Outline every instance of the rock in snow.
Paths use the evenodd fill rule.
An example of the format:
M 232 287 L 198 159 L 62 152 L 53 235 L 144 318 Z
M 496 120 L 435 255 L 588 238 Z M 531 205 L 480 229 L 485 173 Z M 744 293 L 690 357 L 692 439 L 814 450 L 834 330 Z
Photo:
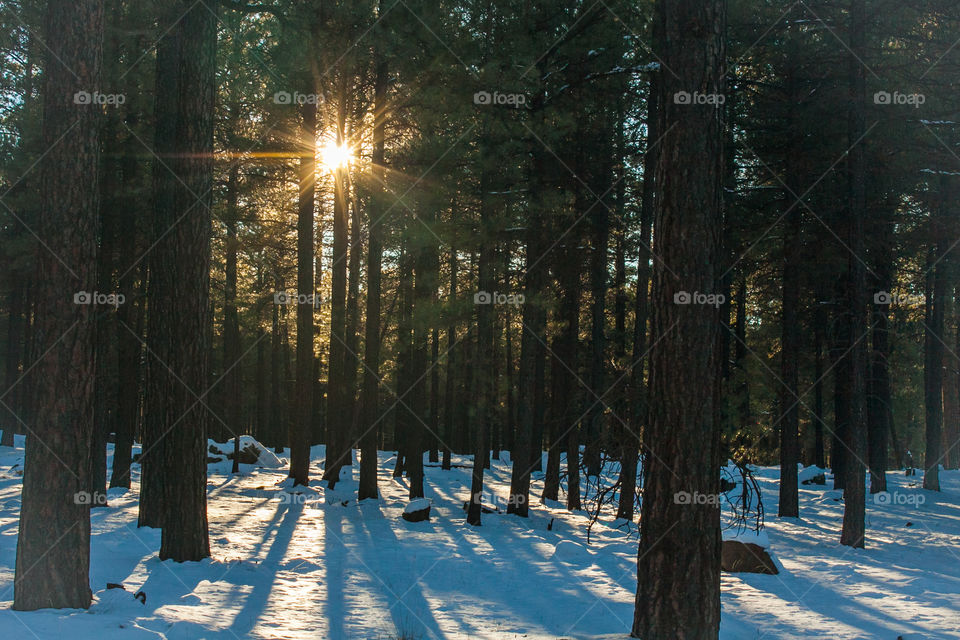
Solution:
M 414 522 L 429 521 L 430 511 L 431 505 L 429 500 L 424 498 L 420 498 L 409 501 L 402 514 L 402 518 L 407 521 Z
M 721 567 L 724 572 L 740 572 L 770 574 L 774 575 L 779 573 L 777 568 L 770 556 L 764 548 L 756 544 L 734 540 L 724 540 L 722 544 L 721 559 Z
M 551 558 L 560 562 L 571 564 L 578 564 L 589 565 L 592 560 L 592 555 L 588 549 L 582 544 L 569 540 L 561 540 L 555 547 Z
M 281 459 L 268 447 L 260 443 L 253 437 L 246 435 L 240 437 L 240 464 L 246 464 L 253 465 L 258 468 L 279 469 L 286 465 L 285 461 Z M 208 452 L 213 455 L 208 457 L 208 463 L 221 463 L 227 460 L 232 461 L 234 445 L 232 440 L 225 443 L 218 443 L 209 439 L 208 444 Z M 214 458 L 218 456 L 225 456 L 226 460 Z
M 146 603 L 146 595 L 142 590 L 134 594 L 129 593 L 122 584 L 108 583 L 107 589 L 95 593 L 96 600 L 89 610 L 93 613 L 121 613 L 128 611 L 137 614 L 142 612 L 141 608 Z
M 813 465 L 811 465 L 803 469 L 798 472 L 798 479 L 801 484 L 805 485 L 809 485 L 813 484 L 822 485 L 826 483 L 826 479 L 825 476 L 826 470 Z

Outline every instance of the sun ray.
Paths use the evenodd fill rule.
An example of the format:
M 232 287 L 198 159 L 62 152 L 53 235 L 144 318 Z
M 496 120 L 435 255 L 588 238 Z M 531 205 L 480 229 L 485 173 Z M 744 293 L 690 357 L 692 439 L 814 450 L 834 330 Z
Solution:
M 319 148 L 319 156 L 320 162 L 330 170 L 334 170 L 347 167 L 351 162 L 353 155 L 353 150 L 347 144 L 339 144 L 331 140 L 323 143 Z

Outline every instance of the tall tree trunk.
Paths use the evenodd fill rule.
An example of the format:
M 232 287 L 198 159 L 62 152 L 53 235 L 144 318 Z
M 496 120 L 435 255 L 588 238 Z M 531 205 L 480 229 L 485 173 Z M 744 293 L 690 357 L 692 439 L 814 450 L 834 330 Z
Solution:
M 560 421 L 558 439 L 566 447 L 567 477 L 567 509 L 573 511 L 581 509 L 580 473 L 580 415 L 577 402 L 578 368 L 577 347 L 580 331 L 580 306 L 581 292 L 580 271 L 581 263 L 577 230 L 571 230 L 559 253 L 558 277 L 562 291 L 562 298 L 560 302 L 560 314 L 562 325 L 553 365 L 561 368 L 560 386 L 558 396 Z
M 634 315 L 635 319 L 630 380 L 630 417 L 629 429 L 625 435 L 621 457 L 621 491 L 618 503 L 618 518 L 633 521 L 639 451 L 641 444 L 639 437 L 647 421 L 648 409 L 646 399 L 645 364 L 647 347 L 647 334 L 651 247 L 651 235 L 656 193 L 655 179 L 659 154 L 657 145 L 659 139 L 660 111 L 658 90 L 659 74 L 653 71 L 650 77 L 647 101 L 647 137 L 644 158 L 644 180 L 641 198 L 641 206 L 637 280 Z
M 6 417 L 3 425 L 2 439 L 0 439 L 0 446 L 14 447 L 14 436 L 19 419 L 17 415 L 18 400 L 19 394 L 16 388 L 20 374 L 21 344 L 23 337 L 25 297 L 25 286 L 21 283 L 15 283 L 8 295 L 8 318 L 5 355 L 5 381 L 0 400 L 5 404 L 3 413 Z
M 283 453 L 286 442 L 286 434 L 283 429 L 285 412 L 285 404 L 283 400 L 283 378 L 281 377 L 282 367 L 283 351 L 279 305 L 275 304 L 272 306 L 271 329 L 270 382 L 270 395 L 268 416 L 269 424 L 267 431 L 270 437 L 269 441 L 273 446 L 276 453 Z M 275 291 L 284 291 L 282 280 L 274 278 Z
M 295 353 L 291 347 L 289 327 L 289 307 L 285 305 L 280 307 L 280 343 L 281 355 L 280 359 L 281 371 L 281 382 L 282 402 L 285 408 L 291 405 L 296 388 L 295 376 L 291 370 L 291 362 L 295 357 Z M 293 411 L 284 408 L 280 414 L 282 419 L 277 430 L 280 439 L 289 447 L 289 423 L 295 416 Z
M 953 349 L 944 349 L 944 364 L 943 403 L 944 411 L 942 436 L 941 440 L 942 462 L 945 469 L 951 469 L 955 467 L 956 450 L 952 448 L 952 443 L 956 441 L 957 424 L 960 417 L 960 407 L 957 402 L 960 398 L 960 386 L 958 386 L 958 360 Z M 956 320 L 956 305 L 948 293 L 947 300 L 950 310 L 947 314 L 949 318 L 945 323 L 945 337 L 955 334 Z
M 105 305 L 97 309 L 97 342 L 93 439 L 90 454 L 90 494 L 95 497 L 91 502 L 92 507 L 106 506 L 107 472 L 107 444 L 110 436 L 115 430 L 116 420 L 117 386 L 114 336 L 117 329 L 117 309 Z M 119 146 L 118 128 L 120 113 L 116 108 L 106 111 L 100 136 L 102 148 L 114 151 L 101 157 L 100 195 L 100 244 L 98 252 L 98 268 L 97 291 L 105 294 L 117 292 L 114 279 L 118 245 L 124 241 L 119 235 L 119 218 L 122 214 L 121 177 L 121 158 L 114 150 Z M 116 91 L 117 62 L 120 52 L 117 18 L 120 14 L 120 1 L 110 0 L 105 9 L 109 21 L 104 44 L 104 61 L 102 73 L 108 85 L 104 87 L 108 91 Z
M 800 459 L 799 424 L 799 361 L 801 348 L 800 313 L 802 233 L 801 203 L 794 201 L 792 195 L 801 192 L 799 185 L 800 169 L 797 165 L 803 149 L 802 134 L 794 116 L 801 99 L 797 76 L 795 49 L 792 43 L 788 42 L 787 92 L 791 108 L 787 117 L 788 147 L 786 162 L 788 187 L 784 199 L 789 209 L 785 212 L 785 228 L 783 240 L 781 327 L 781 384 L 778 388 L 778 402 L 780 414 L 780 472 L 778 517 L 799 517 L 798 466 Z
M 413 294 L 413 345 L 411 363 L 411 378 L 413 383 L 408 404 L 410 408 L 409 453 L 407 468 L 410 498 L 420 498 L 424 496 L 423 480 L 424 476 L 423 455 L 430 441 L 427 428 L 429 424 L 428 384 L 429 338 L 434 315 L 431 303 L 436 298 L 437 266 L 436 249 L 429 234 L 416 239 L 419 245 L 416 249 L 415 266 L 415 278 Z M 425 211 L 420 217 L 424 224 L 432 226 L 435 220 L 434 214 Z
M 440 383 L 439 356 L 440 332 L 439 326 L 435 324 L 432 328 L 430 344 L 431 346 L 430 365 L 429 424 L 429 462 L 434 463 L 439 462 L 439 440 L 440 426 L 439 422 L 440 400 Z M 433 301 L 435 305 L 437 301 L 436 291 L 434 291 Z M 434 261 L 438 260 L 439 256 L 434 256 Z
M 867 426 L 866 405 L 866 380 L 867 358 L 863 337 L 866 330 L 866 285 L 863 261 L 865 243 L 864 228 L 866 213 L 866 166 L 862 139 L 865 133 L 866 78 L 865 57 L 865 27 L 866 17 L 865 0 L 851 0 L 849 41 L 852 54 L 848 62 L 851 100 L 848 119 L 848 145 L 852 145 L 847 155 L 849 172 L 849 243 L 850 254 L 848 258 L 849 288 L 848 300 L 849 348 L 847 358 L 850 364 L 850 421 L 844 443 L 848 453 L 844 491 L 844 513 L 841 544 L 854 547 L 863 547 L 865 535 L 865 467 Z
M 651 333 L 656 342 L 650 358 L 650 396 L 658 400 L 651 404 L 645 442 L 652 453 L 644 466 L 644 482 L 633 636 L 644 638 L 718 638 L 720 618 L 720 512 L 713 504 L 684 504 L 679 494 L 711 496 L 719 493 L 717 404 L 719 312 L 713 306 L 675 304 L 678 291 L 713 292 L 718 285 L 722 223 L 721 192 L 723 160 L 720 111 L 713 106 L 679 104 L 672 98 L 681 91 L 723 92 L 725 4 L 719 0 L 692 0 L 681 3 L 658 0 L 655 11 L 654 34 L 662 65 L 673 72 L 661 74 L 659 92 L 663 138 L 656 178 L 657 198 L 654 232 L 659 259 L 655 265 L 651 301 Z
M 532 201 L 527 221 L 526 242 L 526 268 L 523 275 L 525 301 L 522 311 L 521 353 L 518 376 L 519 380 L 518 424 L 514 440 L 510 495 L 507 511 L 527 518 L 529 506 L 530 475 L 534 465 L 534 457 L 542 458 L 539 440 L 534 443 L 534 437 L 543 421 L 544 369 L 547 314 L 541 302 L 546 285 L 546 253 L 550 246 L 544 242 L 547 232 L 542 200 L 536 196 Z M 532 191 L 540 193 L 543 188 L 543 177 L 547 171 L 541 145 L 531 139 L 531 154 L 533 165 L 531 169 Z M 534 104 L 538 114 L 540 105 Z
M 444 403 L 444 420 L 442 468 L 446 470 L 451 469 L 451 450 L 456 421 L 456 405 L 457 381 L 462 372 L 458 371 L 457 348 L 457 329 L 456 316 L 453 310 L 458 293 L 458 262 L 456 248 L 451 246 L 449 252 L 448 267 L 450 276 L 447 308 L 448 322 L 446 333 L 447 340 Z
M 110 434 L 115 431 L 116 417 L 116 371 L 111 357 L 114 353 L 112 336 L 116 335 L 117 325 L 116 310 L 105 305 L 96 307 L 96 319 L 97 325 L 94 423 L 90 454 L 90 485 L 88 490 L 93 497 L 91 507 L 106 506 L 106 492 L 107 442 Z M 115 254 L 120 239 L 118 235 L 119 197 L 119 162 L 115 155 L 102 161 L 100 181 L 101 190 L 100 203 L 100 244 L 98 252 L 98 266 L 97 291 L 102 294 L 115 293 L 114 278 Z M 111 113 L 101 133 L 106 148 L 112 148 L 117 143 L 115 118 Z M 115 44 L 108 51 L 114 50 Z
M 610 223 L 608 205 L 601 200 L 590 205 L 591 248 L 590 255 L 591 318 L 590 363 L 590 385 L 592 392 L 586 395 L 590 408 L 585 417 L 587 440 L 584 453 L 588 476 L 597 477 L 601 471 L 601 445 L 606 439 L 602 422 L 604 403 L 606 371 L 605 346 L 606 298 L 608 287 L 608 254 Z M 594 193 L 605 194 L 609 192 L 609 160 L 602 161 L 603 167 L 599 170 L 601 175 L 592 182 L 601 182 L 595 185 Z M 605 149 L 601 157 L 610 157 Z M 607 127 L 602 126 L 601 130 L 604 134 Z M 608 136 L 600 135 L 601 139 Z
M 234 437 L 235 454 L 239 451 L 239 438 L 242 430 L 241 423 L 242 383 L 239 366 L 239 360 L 241 356 L 241 343 L 237 303 L 237 257 L 239 242 L 237 236 L 237 227 L 239 215 L 239 165 L 235 163 L 229 168 L 227 188 L 225 224 L 226 230 L 225 251 L 224 324 L 224 345 L 223 376 L 224 416 L 228 432 Z M 232 473 L 239 473 L 239 456 L 234 454 Z
M 412 376 L 413 342 L 412 334 L 413 310 L 413 259 L 405 243 L 401 249 L 398 290 L 399 306 L 397 349 L 398 385 L 397 393 L 400 398 L 406 397 L 411 393 L 413 380 Z M 412 443 L 410 435 L 412 428 L 413 416 L 408 402 L 398 404 L 395 411 L 395 422 L 394 439 L 398 452 L 393 477 L 401 477 L 405 471 L 409 474 L 409 468 Z
M 949 176 L 940 176 L 940 200 L 931 222 L 931 238 L 935 248 L 930 252 L 933 259 L 927 270 L 927 277 L 932 280 L 932 286 L 927 287 L 933 294 L 927 298 L 924 339 L 925 362 L 924 367 L 925 426 L 924 489 L 940 491 L 939 466 L 941 460 L 941 446 L 943 415 L 942 395 L 943 391 L 943 364 L 945 345 L 945 315 L 946 297 L 952 286 L 949 282 L 949 262 L 947 252 L 952 241 L 948 233 L 948 207 L 952 206 Z
M 44 22 L 44 36 L 49 54 L 44 69 L 42 137 L 45 152 L 40 169 L 40 215 L 37 231 L 45 250 L 37 252 L 36 291 L 36 352 L 42 355 L 36 365 L 36 409 L 27 442 L 17 545 L 13 609 L 23 611 L 44 608 L 88 608 L 92 600 L 89 579 L 90 541 L 90 501 L 81 499 L 88 486 L 93 414 L 96 328 L 93 305 L 76 305 L 72 292 L 96 290 L 99 135 L 99 105 L 74 103 L 74 95 L 81 91 L 92 92 L 100 89 L 104 2 L 93 0 L 79 3 L 53 2 L 47 6 Z
M 289 440 L 291 451 L 289 477 L 293 479 L 294 485 L 308 486 L 309 482 L 310 451 L 313 414 L 314 376 L 314 272 L 314 220 L 316 164 L 315 158 L 317 105 L 308 101 L 299 107 L 301 119 L 299 145 L 300 157 L 298 169 L 299 188 L 297 228 L 297 302 L 296 384 L 295 415 L 289 426 Z M 310 82 L 310 93 L 316 92 Z
M 267 433 L 267 426 L 270 414 L 268 386 L 267 381 L 267 341 L 264 329 L 260 329 L 256 344 L 256 369 L 254 378 L 255 390 L 255 420 L 253 430 L 254 437 L 261 443 L 266 444 L 269 440 Z
M 352 465 L 352 448 L 357 444 L 358 409 L 357 400 L 357 369 L 361 359 L 359 352 L 359 325 L 360 321 L 359 306 L 360 291 L 359 287 L 361 258 L 363 254 L 360 215 L 358 203 L 354 200 L 350 209 L 350 242 L 348 268 L 348 290 L 346 307 L 345 382 L 345 404 L 344 413 L 347 417 L 347 448 L 351 454 L 344 459 L 344 465 Z
M 944 463 L 946 468 L 953 469 L 960 469 L 960 359 L 955 355 L 960 353 L 960 286 L 954 284 L 954 346 L 950 359 L 951 374 L 953 379 L 954 404 L 956 411 L 951 424 L 945 429 L 943 445 L 945 453 Z M 892 412 L 888 412 L 889 418 L 892 422 Z M 953 261 L 952 266 L 956 269 L 957 262 Z
M 822 469 L 826 467 L 824 432 L 824 415 L 823 380 L 824 374 L 823 367 L 824 325 L 826 321 L 826 314 L 818 302 L 814 315 L 815 368 L 814 373 L 814 406 L 812 419 L 814 428 L 814 439 L 813 464 Z
M 171 339 L 175 328 L 169 326 L 180 311 L 173 307 L 172 300 L 177 283 L 176 272 L 170 266 L 169 247 L 173 240 L 170 229 L 176 222 L 175 200 L 176 178 L 160 158 L 173 157 L 176 152 L 177 114 L 180 76 L 178 71 L 181 30 L 177 27 L 166 33 L 156 45 L 154 108 L 154 151 L 159 157 L 153 165 L 153 217 L 148 242 L 153 248 L 148 257 L 147 357 L 144 390 L 144 411 L 143 434 L 140 460 L 141 476 L 138 526 L 162 527 L 165 483 L 163 463 L 169 425 L 180 416 L 171 415 L 176 407 L 166 395 L 165 380 L 170 375 L 166 367 L 171 364 L 161 360 L 157 348 L 167 351 L 174 347 L 163 344 Z M 176 3 L 166 14 L 172 24 L 177 17 L 172 14 L 180 4 Z
M 350 425 L 349 404 L 347 400 L 349 375 L 348 358 L 353 358 L 346 351 L 346 324 L 348 221 L 348 204 L 346 179 L 343 168 L 335 168 L 334 173 L 334 192 L 333 256 L 331 288 L 331 318 L 328 381 L 327 441 L 325 466 L 323 478 L 332 489 L 339 479 L 340 470 L 352 455 L 349 437 Z M 338 143 L 342 141 L 342 135 L 338 130 Z
M 165 376 L 162 382 L 171 420 L 165 430 L 166 445 L 163 449 L 166 486 L 163 525 L 159 556 L 161 560 L 196 561 L 210 556 L 206 504 L 207 450 L 207 414 L 193 396 L 209 385 L 208 365 L 210 332 L 209 309 L 209 286 L 212 188 L 213 184 L 213 119 L 216 89 L 217 5 L 194 5 L 185 0 L 176 10 L 179 20 L 175 31 L 179 32 L 178 89 L 175 144 L 176 156 L 171 165 L 178 179 L 173 198 L 175 215 L 182 216 L 171 233 L 154 250 L 158 256 L 158 267 L 174 272 L 177 285 L 168 291 L 170 307 L 176 310 L 175 317 L 162 326 L 169 331 L 157 336 L 159 344 L 155 352 L 180 378 Z
M 555 355 L 557 344 L 556 338 L 554 338 L 549 349 L 550 355 L 551 407 L 547 423 L 549 440 L 547 454 L 547 462 L 541 499 L 557 501 L 559 497 L 561 456 L 564 449 L 563 445 L 564 441 L 560 434 L 565 433 L 566 429 L 562 422 L 563 416 L 560 410 L 559 391 L 561 383 L 560 376 L 567 374 L 558 363 Z
M 847 463 L 849 456 L 844 444 L 850 427 L 852 399 L 850 363 L 849 354 L 844 357 L 844 352 L 849 344 L 850 332 L 849 324 L 841 311 L 833 313 L 830 350 L 834 376 L 833 402 L 834 406 L 834 428 L 831 435 L 830 466 L 834 476 L 834 490 L 841 490 L 845 487 Z M 847 278 L 843 277 L 837 292 L 842 294 L 841 289 L 846 287 Z
M 738 417 L 741 428 L 748 427 L 752 422 L 750 392 L 750 379 L 745 369 L 747 354 L 746 312 L 748 291 L 746 269 L 740 276 L 737 291 L 736 311 L 737 315 L 735 326 L 735 331 L 737 338 L 734 350 L 734 360 L 741 379 L 737 390 L 738 398 Z
M 473 448 L 474 458 L 471 479 L 471 496 L 467 513 L 467 524 L 481 526 L 481 508 L 484 472 L 489 460 L 489 427 L 494 417 L 494 378 L 492 374 L 494 361 L 495 339 L 494 327 L 496 320 L 491 296 L 495 289 L 494 263 L 496 248 L 495 228 L 491 203 L 489 199 L 490 181 L 489 170 L 483 169 L 480 180 L 480 211 L 478 285 L 480 295 L 487 298 L 475 304 L 477 323 L 476 359 L 479 385 L 476 391 L 476 413 L 473 421 Z M 488 150 L 483 149 L 480 154 L 487 159 Z M 480 135 L 486 138 L 486 130 Z
M 386 96 L 388 77 L 388 65 L 378 48 L 375 52 L 376 62 L 374 85 L 374 120 L 372 170 L 375 176 L 370 201 L 367 260 L 366 312 L 364 366 L 361 404 L 363 413 L 360 441 L 361 452 L 358 499 L 378 498 L 377 477 L 377 425 L 380 421 L 379 408 L 379 379 L 381 336 L 380 322 L 381 308 L 381 274 L 383 247 L 381 220 L 384 215 L 382 199 L 386 172 L 385 161 Z M 379 6 L 382 13 L 382 1 Z
M 942 412 L 942 370 L 943 350 L 941 341 L 943 332 L 943 318 L 938 294 L 942 289 L 938 287 L 937 277 L 943 273 L 938 271 L 936 261 L 939 255 L 935 247 L 928 251 L 926 278 L 926 290 L 924 318 L 924 370 L 923 381 L 924 389 L 925 425 L 924 488 L 938 490 L 939 479 L 936 464 L 931 473 L 928 462 L 937 459 L 941 436 Z M 930 237 L 935 238 L 936 234 L 932 232 Z
M 889 429 L 891 394 L 888 363 L 890 354 L 888 305 L 873 304 L 872 309 L 872 348 L 870 360 L 870 368 L 869 395 L 867 401 L 868 439 L 868 459 L 871 476 L 870 494 L 886 491 L 886 473 L 888 454 L 888 435 Z M 878 290 L 887 291 L 892 290 L 891 255 L 891 242 L 890 231 L 893 221 L 882 219 L 876 228 L 880 245 L 877 249 L 876 269 Z
M 119 219 L 119 234 L 123 241 L 119 243 L 119 292 L 126 302 L 117 309 L 117 416 L 115 422 L 116 437 L 110 487 L 130 488 L 130 469 L 134 438 L 137 431 L 140 403 L 140 364 L 142 349 L 141 329 L 144 307 L 144 301 L 137 284 L 137 279 L 143 272 L 142 263 L 138 264 L 140 254 L 139 231 L 137 221 L 141 210 L 136 185 L 140 176 L 140 164 L 137 155 L 140 142 L 131 133 L 125 140 L 122 167 L 123 209 L 125 213 Z M 139 113 L 132 103 L 129 110 L 134 113 Z

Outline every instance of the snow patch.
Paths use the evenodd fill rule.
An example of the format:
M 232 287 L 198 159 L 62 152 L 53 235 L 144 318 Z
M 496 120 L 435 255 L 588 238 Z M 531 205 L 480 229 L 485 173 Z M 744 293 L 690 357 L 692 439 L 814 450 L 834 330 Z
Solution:
M 424 498 L 418 498 L 410 501 L 404 509 L 404 513 L 412 513 L 426 509 L 431 507 L 431 500 Z

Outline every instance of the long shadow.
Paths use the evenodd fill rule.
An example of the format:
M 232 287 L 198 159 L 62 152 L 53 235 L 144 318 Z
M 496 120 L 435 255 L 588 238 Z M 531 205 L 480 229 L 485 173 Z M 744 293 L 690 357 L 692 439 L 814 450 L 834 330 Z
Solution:
M 571 586 L 576 589 L 582 588 L 582 581 L 574 572 L 578 565 L 548 559 L 535 552 L 531 544 L 509 544 L 519 536 L 535 536 L 550 545 L 568 539 L 582 544 L 584 540 L 558 532 L 547 532 L 534 524 L 550 520 L 550 513 L 531 504 L 531 519 L 525 519 L 507 514 L 484 515 L 486 524 L 478 528 L 466 526 L 455 509 L 452 517 L 437 518 L 438 529 L 456 542 L 456 552 L 463 556 L 456 561 L 463 566 L 482 566 L 486 576 L 484 583 L 496 586 L 480 596 L 495 609 L 512 612 L 525 611 L 529 614 L 514 621 L 529 626 L 525 631 L 534 635 L 547 633 L 551 636 L 575 633 L 579 626 L 592 625 L 589 633 L 596 633 L 597 620 L 586 616 L 571 629 L 557 619 L 566 618 L 548 613 L 571 601 L 567 599 Z M 579 598 L 575 603 L 585 614 L 592 605 L 604 621 L 615 616 L 607 609 L 621 605 L 602 598 L 603 606 L 593 598 Z M 543 573 L 543 565 L 549 567 L 549 573 L 557 576 L 548 582 L 549 588 L 538 592 L 529 581 L 530 576 Z M 608 633 L 626 633 L 629 628 L 629 615 L 619 621 L 622 628 L 604 629 Z M 478 538 L 494 549 L 489 553 L 480 553 L 472 539 Z M 479 633 L 484 630 L 473 628 L 466 619 L 460 621 L 467 634 Z M 478 594 L 473 587 L 461 592 L 464 598 L 476 601 Z M 454 496 L 443 495 L 442 503 L 456 503 Z M 618 575 L 611 575 L 603 564 L 610 581 L 619 584 Z M 533 614 L 540 614 L 539 620 Z
M 563 536 L 537 529 L 532 522 L 514 516 L 498 515 L 483 516 L 490 524 L 475 530 L 463 524 L 455 495 L 437 492 L 441 486 L 427 483 L 428 497 L 434 497 L 437 516 L 430 524 L 436 534 L 443 535 L 452 541 L 450 552 L 463 557 L 454 559 L 458 566 L 482 566 L 485 576 L 484 583 L 496 586 L 493 590 L 483 593 L 482 597 L 496 609 L 507 611 L 517 611 L 517 595 L 524 599 L 533 597 L 537 604 L 527 609 L 531 611 L 548 612 L 557 602 L 547 594 L 531 595 L 528 583 L 522 582 L 539 568 L 534 563 L 544 563 L 545 559 L 526 545 L 508 545 L 502 544 L 514 535 L 533 535 L 548 543 L 562 540 Z M 394 532 L 393 526 L 405 526 L 403 522 L 386 519 L 379 510 L 380 518 L 363 517 L 358 521 L 366 540 L 357 548 L 371 550 L 362 560 L 369 566 L 376 566 L 378 552 L 383 549 L 396 549 L 402 554 L 403 549 Z M 411 605 L 411 611 L 430 611 L 419 585 L 431 582 L 434 573 L 443 571 L 439 567 L 417 578 L 416 593 L 411 590 L 420 608 L 416 609 Z M 552 563 L 552 568 L 558 575 L 557 585 L 580 583 L 566 566 Z M 471 583 L 468 579 L 463 591 L 452 590 L 449 584 L 443 584 L 444 594 L 462 593 L 464 599 L 476 603 L 477 593 L 466 585 Z M 407 609 L 394 606 L 390 610 L 398 629 L 405 630 L 411 621 L 401 616 Z M 467 536 L 479 538 L 495 549 L 492 554 L 480 554 Z M 473 627 L 467 619 L 460 619 L 460 623 L 465 627 L 462 631 L 468 634 L 481 633 L 483 629 Z M 523 623 L 540 627 L 541 632 L 549 626 L 548 621 L 528 619 Z M 389 586 L 383 584 L 388 599 L 396 602 L 400 594 L 391 592 Z M 550 517 L 540 512 L 537 517 L 545 523 Z M 423 527 L 425 523 L 420 523 L 411 527 Z M 403 604 L 408 604 L 404 595 Z
M 303 504 L 281 504 L 277 511 L 277 515 L 266 529 L 261 547 L 265 542 L 273 528 L 272 524 L 282 516 L 282 520 L 277 527 L 277 532 L 262 565 L 274 572 L 270 582 L 256 582 L 253 589 L 246 598 L 242 607 L 235 617 L 230 629 L 239 638 L 247 637 L 261 617 L 276 582 L 277 567 L 287 553 L 296 528 L 296 524 L 303 512 Z
M 161 562 L 157 556 L 154 555 L 144 562 L 148 577 L 138 589 L 147 595 L 145 604 L 146 610 L 151 612 L 163 606 L 171 604 L 178 604 L 177 600 L 170 595 L 177 594 L 181 597 L 193 592 L 201 581 L 209 579 L 211 561 L 209 559 L 198 562 L 179 563 L 169 560 Z M 167 594 L 167 600 L 162 600 L 155 594 Z
M 329 507 L 323 510 L 323 521 L 324 525 L 323 538 L 324 573 L 326 584 L 326 596 L 324 604 L 324 611 L 328 626 L 328 637 L 332 640 L 338 640 L 345 637 L 344 617 L 345 613 L 345 575 L 344 558 L 346 551 L 343 541 L 343 509 L 336 507 Z
M 459 537 L 464 541 L 457 547 L 465 557 L 460 561 L 467 565 L 483 564 L 491 578 L 488 583 L 497 585 L 495 592 L 483 594 L 494 608 L 509 612 L 525 611 L 531 614 L 516 620 L 530 627 L 525 632 L 535 636 L 541 634 L 559 637 L 577 637 L 577 633 L 586 624 L 591 634 L 599 633 L 626 634 L 629 630 L 629 615 L 625 619 L 615 615 L 608 609 L 620 605 L 601 598 L 595 598 L 585 593 L 574 601 L 569 598 L 570 589 L 583 590 L 585 581 L 574 574 L 576 568 L 587 569 L 589 564 L 583 566 L 544 558 L 524 549 L 530 545 L 502 544 L 512 538 L 505 536 L 498 541 L 498 536 L 486 534 L 482 525 L 479 530 L 469 530 L 468 533 L 479 536 L 494 549 L 493 556 L 498 563 L 492 566 L 489 556 L 480 554 L 462 533 Z M 549 612 L 575 605 L 585 615 L 592 609 L 600 616 L 578 616 L 572 627 L 566 623 L 567 616 L 550 615 Z M 538 592 L 526 581 L 530 575 L 544 575 L 543 568 L 534 564 L 547 564 L 555 576 L 545 583 L 538 583 L 539 588 L 548 583 L 550 588 Z M 523 523 L 499 523 L 495 526 L 515 526 L 513 533 L 521 532 Z M 610 618 L 617 621 L 620 627 L 599 629 Z M 555 542 L 573 539 L 555 533 Z M 500 515 L 494 517 L 520 520 L 517 516 Z M 618 577 L 605 572 L 613 583 Z M 541 614 L 540 619 L 534 618 L 532 614 Z M 548 543 L 553 535 L 543 539 Z M 524 603 L 519 608 L 518 601 Z
M 373 570 L 379 564 L 378 559 L 363 551 L 370 549 L 392 549 L 402 552 L 403 547 L 393 531 L 390 522 L 385 518 L 377 505 L 378 517 L 360 516 L 359 521 L 360 525 L 354 533 L 356 539 L 362 531 L 366 538 L 365 542 L 357 545 L 362 569 L 372 573 L 373 582 L 380 588 L 383 596 L 390 604 L 388 608 L 394 626 L 398 633 L 403 633 L 407 636 L 418 637 L 425 633 L 431 639 L 444 640 L 446 637 L 441 629 L 421 588 L 421 582 L 426 576 L 411 576 L 411 581 L 403 586 L 404 591 L 397 593 L 394 587 L 385 583 Z M 364 511 L 372 506 L 363 505 Z M 419 629 L 410 629 L 414 625 L 418 625 Z M 375 533 L 372 525 L 376 526 Z
M 897 617 L 895 611 L 887 611 L 883 608 L 887 606 L 882 599 L 877 601 L 877 607 L 867 607 L 862 600 L 839 594 L 834 589 L 829 592 L 829 601 L 822 598 L 808 598 L 808 592 L 816 589 L 818 583 L 809 586 L 805 584 L 792 589 L 795 593 L 802 594 L 801 600 L 784 600 L 810 612 L 818 614 L 822 620 L 835 624 L 845 624 L 854 628 L 865 637 L 882 638 L 896 635 L 926 637 L 927 630 L 916 625 L 903 616 Z M 776 613 L 770 613 L 774 619 L 778 619 Z M 787 597 L 794 598 L 789 593 Z
M 227 529 L 241 521 L 244 517 L 276 500 L 279 504 L 279 500 L 271 496 L 265 496 L 260 500 L 251 504 L 249 508 L 229 513 L 232 517 L 220 520 L 218 522 L 220 528 Z

